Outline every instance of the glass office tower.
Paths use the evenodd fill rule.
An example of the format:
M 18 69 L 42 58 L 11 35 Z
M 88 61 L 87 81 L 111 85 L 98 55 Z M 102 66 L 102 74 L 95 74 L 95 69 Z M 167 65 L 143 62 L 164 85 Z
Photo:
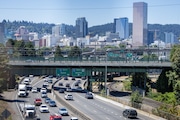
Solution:
M 121 39 L 127 39 L 129 36 L 129 25 L 128 18 L 124 17 L 126 18 L 115 18 L 114 21 L 114 33 L 119 33 L 120 40 Z

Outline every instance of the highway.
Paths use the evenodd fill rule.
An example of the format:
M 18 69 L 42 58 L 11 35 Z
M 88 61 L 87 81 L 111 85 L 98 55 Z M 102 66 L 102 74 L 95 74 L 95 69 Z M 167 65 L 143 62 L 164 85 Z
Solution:
M 74 100 L 72 101 L 65 100 L 66 102 L 86 115 L 93 120 L 125 120 L 129 119 L 122 116 L 122 112 L 125 108 L 118 106 L 109 102 L 106 102 L 101 100 L 96 97 L 93 99 L 86 99 L 85 97 L 85 93 L 83 93 L 71 92 L 74 98 Z M 56 101 L 58 107 L 49 107 L 50 113 L 40 113 L 39 110 L 38 106 L 37 108 L 37 114 L 40 119 L 41 117 L 41 120 L 48 120 L 51 113 L 58 113 L 58 108 L 63 106 L 60 103 Z M 33 104 L 35 98 L 41 98 L 41 94 L 39 93 L 32 93 L 30 92 L 28 97 L 26 98 L 18 98 L 19 100 L 23 100 L 27 101 L 32 104 Z M 37 79 L 33 81 L 35 82 L 32 82 L 32 86 L 41 87 L 44 81 L 36 78 Z M 140 113 L 138 113 L 138 117 L 135 119 L 144 120 L 153 120 L 153 119 Z M 63 79 L 59 81 L 62 82 L 64 86 L 67 82 L 71 84 L 71 87 L 73 87 L 76 80 L 74 81 L 70 79 L 68 80 L 63 80 Z M 64 95 L 68 92 L 62 93 L 57 92 L 59 91 L 54 91 L 55 93 L 56 94 L 63 99 L 64 99 Z M 70 120 L 70 117 L 71 116 L 76 116 L 68 110 L 71 113 L 69 114 L 71 115 L 69 116 L 63 116 L 63 120 Z M 52 97 L 52 93 L 49 93 L 48 96 L 53 99 L 56 100 L 56 98 L 54 97 Z M 60 82 L 57 82 L 55 86 L 59 87 L 58 83 Z M 56 78 L 53 78 L 53 81 L 56 81 Z M 84 80 L 81 80 L 81 82 L 82 84 Z M 81 120 L 81 118 L 78 119 Z M 79 78 L 78 80 L 80 80 Z M 43 101 L 44 103 L 44 100 Z
M 38 117 L 42 120 L 49 120 L 50 114 L 54 113 L 58 113 L 58 109 L 61 107 L 65 107 L 63 106 L 58 102 L 56 102 L 57 106 L 58 107 L 50 107 L 48 106 L 50 113 L 40 113 L 39 108 L 39 106 L 36 107 L 36 111 L 37 117 Z M 36 93 L 29 92 L 29 94 L 27 98 L 16 98 L 19 100 L 26 101 L 28 103 L 34 104 L 34 99 L 36 98 L 40 98 L 43 99 L 42 100 L 44 104 L 44 98 L 41 98 L 41 97 L 41 93 L 40 92 Z M 39 87 L 41 87 L 44 81 L 42 79 L 34 78 L 33 81 L 34 79 L 34 83 L 32 80 L 32 86 Z M 63 120 L 70 120 L 71 115 L 72 116 L 76 116 L 68 110 L 69 114 L 69 116 L 62 116 Z M 48 98 L 49 96 L 52 100 L 53 98 L 53 96 L 52 98 L 51 93 L 48 93 Z M 53 81 L 57 80 L 53 78 Z M 17 105 L 19 104 L 18 102 Z

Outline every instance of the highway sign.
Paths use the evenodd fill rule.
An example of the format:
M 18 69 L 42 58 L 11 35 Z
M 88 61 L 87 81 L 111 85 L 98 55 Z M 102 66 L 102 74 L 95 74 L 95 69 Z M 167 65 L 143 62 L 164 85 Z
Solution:
M 56 76 L 70 76 L 70 69 L 68 68 L 56 68 Z
M 6 119 L 11 115 L 10 111 L 9 111 L 6 109 L 0 114 Z
M 79 77 L 85 76 L 85 69 L 81 68 L 72 68 L 72 76 Z

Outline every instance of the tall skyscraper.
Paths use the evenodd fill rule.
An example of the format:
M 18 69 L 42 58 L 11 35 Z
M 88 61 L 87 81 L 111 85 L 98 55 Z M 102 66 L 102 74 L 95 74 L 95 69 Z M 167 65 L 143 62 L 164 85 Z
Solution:
M 77 39 L 79 37 L 85 37 L 88 33 L 88 23 L 85 18 L 86 17 L 81 17 L 83 18 L 77 18 L 76 23 L 76 35 Z
M 124 17 L 126 18 L 115 18 L 114 21 L 114 33 L 119 33 L 120 40 L 121 39 L 125 39 L 129 37 L 129 27 L 128 18 Z
M 133 47 L 137 47 L 147 45 L 148 41 L 147 43 L 147 3 L 141 2 L 135 2 L 137 3 L 133 3 L 133 40 L 132 45 Z

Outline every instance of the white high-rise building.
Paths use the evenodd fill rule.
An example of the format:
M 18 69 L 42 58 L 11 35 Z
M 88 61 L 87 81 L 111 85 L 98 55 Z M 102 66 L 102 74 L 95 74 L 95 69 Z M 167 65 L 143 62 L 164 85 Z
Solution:
M 147 45 L 147 3 L 143 2 L 137 2 L 133 3 L 133 34 L 132 32 L 133 36 L 133 41 L 132 45 L 133 47 L 137 47 Z
M 59 24 L 52 27 L 52 35 L 55 37 L 61 37 L 65 35 L 66 33 L 66 28 L 65 24 Z

